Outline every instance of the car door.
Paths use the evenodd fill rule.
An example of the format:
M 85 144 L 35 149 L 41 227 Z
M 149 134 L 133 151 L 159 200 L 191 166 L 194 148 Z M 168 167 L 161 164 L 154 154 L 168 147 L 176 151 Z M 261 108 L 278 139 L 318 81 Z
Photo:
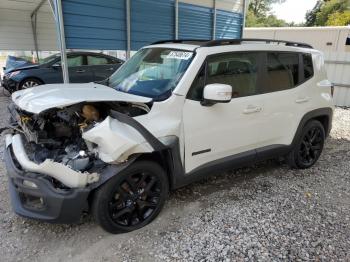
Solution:
M 85 83 L 92 82 L 93 80 L 93 74 L 88 65 L 87 66 L 86 56 L 83 54 L 69 54 L 67 57 L 67 61 L 69 74 L 69 78 L 71 83 Z
M 253 160 L 255 157 L 255 149 L 261 146 L 260 134 L 261 130 L 264 125 L 264 120 L 260 118 L 264 105 L 264 101 L 257 93 L 257 87 L 260 80 L 261 70 L 260 62 L 262 53 L 256 52 L 236 52 L 209 56 L 204 66 L 194 81 L 187 95 L 184 106 L 183 114 L 185 157 L 185 166 L 186 172 L 190 172 L 196 168 L 213 161 L 239 154 L 244 155 L 249 159 Z M 215 84 L 213 83 L 227 84 L 231 85 L 233 89 L 232 100 L 228 103 L 218 103 L 212 106 L 204 106 L 200 104 L 203 97 L 203 87 L 208 84 Z
M 107 78 L 108 77 L 118 69 L 122 63 L 122 61 L 120 60 L 109 58 L 109 57 L 96 54 L 88 54 L 87 57 L 87 62 L 93 74 L 93 77 L 94 81 L 101 81 Z
M 262 80 L 259 86 L 259 91 L 265 102 L 264 110 L 261 117 L 265 120 L 265 127 L 261 129 L 260 133 L 262 146 L 270 146 L 287 145 L 291 144 L 300 121 L 304 113 L 308 111 L 306 108 L 310 98 L 307 94 L 304 83 L 304 73 L 301 67 L 301 54 L 294 52 L 266 52 L 263 58 L 263 75 Z

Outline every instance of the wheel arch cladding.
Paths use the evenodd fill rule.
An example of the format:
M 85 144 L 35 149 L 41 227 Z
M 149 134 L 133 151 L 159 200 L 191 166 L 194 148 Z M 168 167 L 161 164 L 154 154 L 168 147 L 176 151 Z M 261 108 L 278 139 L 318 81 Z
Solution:
M 319 121 L 322 125 L 325 131 L 326 136 L 328 136 L 330 132 L 330 128 L 329 126 L 330 122 L 329 122 L 330 120 L 328 115 L 320 115 L 322 116 L 318 116 L 310 120 L 311 122 L 311 120 L 315 120 Z
M 301 134 L 303 129 L 308 122 L 312 120 L 316 120 L 320 122 L 322 122 L 321 123 L 325 129 L 326 138 L 329 134 L 332 126 L 332 120 L 333 112 L 332 108 L 328 107 L 326 108 L 321 108 L 313 110 L 309 112 L 304 115 L 300 122 L 293 140 L 292 145 L 294 145 L 297 141 Z
M 167 175 L 168 182 L 169 184 L 169 188 L 172 188 L 171 177 L 171 167 L 170 169 L 171 164 L 168 160 L 167 154 L 168 156 L 168 150 L 163 150 L 161 151 L 156 151 L 149 153 L 144 153 L 139 155 L 136 161 L 147 161 L 154 162 L 160 165 L 164 170 Z

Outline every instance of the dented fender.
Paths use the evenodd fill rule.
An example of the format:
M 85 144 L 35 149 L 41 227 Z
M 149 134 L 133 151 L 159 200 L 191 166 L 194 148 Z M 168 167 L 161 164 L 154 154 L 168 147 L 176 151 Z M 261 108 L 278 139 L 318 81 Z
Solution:
M 166 148 L 164 144 L 158 140 L 158 139 L 137 121 L 131 117 L 115 111 L 111 111 L 111 116 L 109 116 L 102 122 L 98 124 L 93 128 L 83 133 L 82 137 L 87 141 L 94 143 L 98 145 L 98 150 L 99 158 L 106 163 L 121 162 L 125 161 L 130 155 L 138 153 L 147 153 L 161 150 Z
M 128 151 L 133 148 L 140 152 L 151 152 L 152 149 L 139 132 L 130 126 L 120 122 L 119 121 L 108 116 L 105 120 L 98 124 L 93 128 L 83 133 L 82 137 L 87 141 L 94 143 L 98 145 L 98 149 L 97 149 L 99 157 L 101 160 L 107 163 L 111 163 L 116 161 L 122 157 L 124 152 Z

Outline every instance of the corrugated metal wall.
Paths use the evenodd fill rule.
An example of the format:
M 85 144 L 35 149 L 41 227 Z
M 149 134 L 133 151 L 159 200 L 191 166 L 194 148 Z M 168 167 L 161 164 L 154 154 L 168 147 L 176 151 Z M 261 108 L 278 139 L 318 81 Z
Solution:
M 65 29 L 66 43 L 66 48 L 77 49 L 90 49 L 125 50 L 127 45 L 126 12 L 126 0 L 111 0 L 107 1 L 93 0 L 62 0 Z M 138 50 L 139 48 L 155 41 L 167 39 L 175 39 L 176 32 L 175 17 L 175 11 L 176 5 L 175 0 L 130 0 L 130 30 L 131 50 Z M 197 39 L 213 39 L 214 0 L 180 0 L 178 7 L 178 37 L 184 39 L 188 38 Z M 237 38 L 241 37 L 241 33 L 243 17 L 241 13 L 243 1 L 239 0 L 217 0 L 216 38 Z
M 175 31 L 175 14 L 174 10 L 175 0 L 164 0 L 160 1 L 156 0 L 131 0 L 131 50 L 137 50 L 143 46 L 161 39 L 173 39 Z
M 214 8 L 201 6 L 185 3 L 179 3 L 179 37 L 184 39 L 188 38 L 197 39 L 212 39 L 213 35 Z M 240 13 L 232 11 L 228 11 L 217 8 L 216 13 L 215 39 L 224 38 L 240 38 L 242 33 L 243 15 Z
M 211 8 L 195 5 L 184 3 L 179 3 L 179 39 L 212 39 L 213 31 L 212 29 L 213 25 L 213 8 Z
M 350 107 L 350 53 L 342 52 L 328 52 L 323 55 L 325 55 L 325 61 L 327 73 L 329 80 L 335 85 L 334 100 L 335 105 L 340 106 L 345 106 Z
M 221 10 L 217 9 L 216 22 L 216 38 L 241 38 L 242 36 L 243 15 L 240 13 Z
M 126 21 L 125 0 L 113 1 L 87 0 L 62 0 L 62 4 L 64 19 L 66 43 L 66 48 L 77 49 L 93 49 L 126 50 Z

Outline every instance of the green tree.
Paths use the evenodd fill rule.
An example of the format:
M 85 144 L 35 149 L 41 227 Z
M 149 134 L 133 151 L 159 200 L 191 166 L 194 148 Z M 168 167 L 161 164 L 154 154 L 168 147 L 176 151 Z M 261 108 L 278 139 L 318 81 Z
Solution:
M 349 0 L 332 0 L 324 2 L 324 3 L 321 7 L 320 11 L 317 13 L 316 18 L 316 25 L 321 26 L 323 26 L 327 24 L 327 21 L 330 15 L 331 15 L 338 12 L 342 13 L 348 8 L 349 4 Z
M 306 15 L 306 20 L 305 25 L 308 26 L 314 26 L 316 23 L 316 19 L 317 13 L 319 13 L 321 9 L 322 5 L 325 2 L 321 0 L 318 0 L 316 4 L 313 9 L 307 12 Z
M 306 14 L 306 21 L 305 26 L 315 26 L 336 25 L 346 25 L 347 21 L 347 16 L 350 6 L 350 0 L 320 0 L 316 3 L 315 7 Z
M 249 10 L 257 17 L 263 17 L 267 16 L 267 14 L 271 9 L 271 5 L 275 3 L 281 3 L 286 1 L 284 0 L 251 0 L 249 4 Z
M 279 19 L 274 15 L 269 13 L 271 10 L 271 5 L 275 3 L 281 3 L 285 1 L 286 0 L 251 0 L 249 6 L 246 16 L 246 26 L 249 27 L 281 27 L 289 25 L 284 21 L 285 20 Z
M 350 25 L 350 10 L 347 10 L 343 12 L 336 12 L 328 16 L 328 19 L 326 23 L 327 26 L 343 26 Z

